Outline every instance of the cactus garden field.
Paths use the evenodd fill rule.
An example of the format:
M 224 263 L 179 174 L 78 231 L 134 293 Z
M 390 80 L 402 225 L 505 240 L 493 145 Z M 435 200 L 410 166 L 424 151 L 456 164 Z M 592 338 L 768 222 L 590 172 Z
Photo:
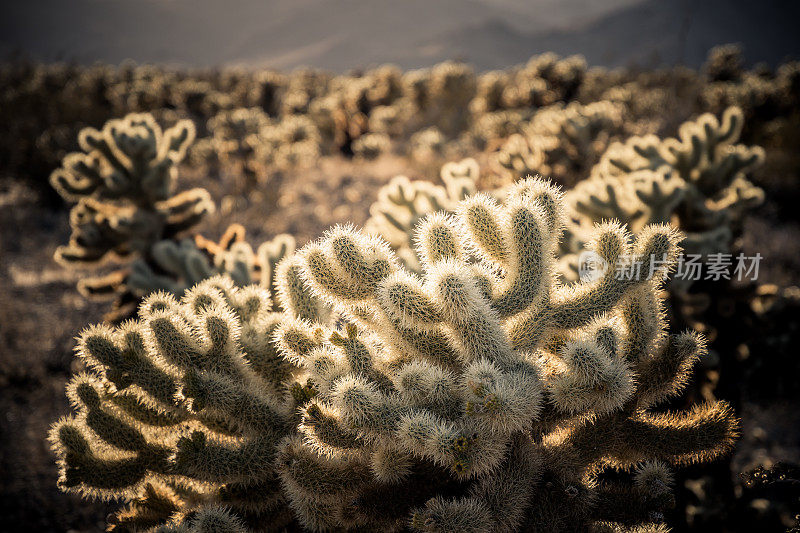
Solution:
M 415 71 L 387 65 L 345 74 L 309 69 L 182 68 L 129 63 L 86 66 L 9 59 L 0 70 L 0 530 L 190 533 L 299 532 L 674 532 L 800 531 L 800 62 L 750 66 L 739 47 L 713 47 L 701 68 L 608 69 L 589 65 L 583 57 L 541 54 L 502 70 L 482 71 L 453 60 Z

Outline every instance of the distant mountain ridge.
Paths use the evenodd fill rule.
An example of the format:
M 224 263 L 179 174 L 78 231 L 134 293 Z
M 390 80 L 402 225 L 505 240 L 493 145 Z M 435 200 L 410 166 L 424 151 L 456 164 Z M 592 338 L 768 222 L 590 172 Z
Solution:
M 468 60 L 479 69 L 503 68 L 548 50 L 563 54 L 582 53 L 592 65 L 617 66 L 635 63 L 648 66 L 681 62 L 695 67 L 701 63 L 710 47 L 724 42 L 742 42 L 748 61 L 776 63 L 787 56 L 800 57 L 800 42 L 795 27 L 800 17 L 800 3 L 787 0 L 752 1 L 748 0 L 615 0 L 602 4 L 586 0 L 150 0 L 35 0 L 7 4 L 0 26 L 0 55 L 19 53 L 39 60 L 68 60 L 86 63 L 97 61 L 117 63 L 129 57 L 137 61 L 197 66 L 234 65 L 288 69 L 304 65 L 340 71 L 393 62 L 405 68 L 423 67 L 448 58 Z

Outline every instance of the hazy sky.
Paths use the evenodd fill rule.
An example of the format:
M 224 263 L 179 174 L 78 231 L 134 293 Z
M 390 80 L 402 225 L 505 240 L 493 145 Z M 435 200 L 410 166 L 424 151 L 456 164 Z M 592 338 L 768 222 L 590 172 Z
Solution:
M 794 25 L 798 19 L 798 3 L 785 0 L 607 0 L 383 0 L 29 0 L 4 5 L 5 16 L 0 21 L 0 53 L 20 52 L 38 59 L 119 62 L 129 57 L 138 61 L 199 65 L 239 64 L 285 68 L 303 65 L 342 70 L 392 61 L 404 67 L 425 66 L 447 58 L 465 59 L 482 69 L 505 67 L 548 49 L 561 53 L 584 53 L 592 64 L 615 66 L 633 62 L 648 64 L 682 61 L 696 66 L 712 45 L 728 42 L 743 42 L 748 60 L 775 62 L 800 49 Z

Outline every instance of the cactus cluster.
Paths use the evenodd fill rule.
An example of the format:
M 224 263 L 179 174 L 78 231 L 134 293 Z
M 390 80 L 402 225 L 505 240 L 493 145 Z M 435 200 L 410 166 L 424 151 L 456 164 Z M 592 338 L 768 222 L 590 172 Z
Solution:
M 270 125 L 269 116 L 260 108 L 240 108 L 222 111 L 207 121 L 209 136 L 198 140 L 189 151 L 190 161 L 197 165 L 204 164 L 210 168 L 218 167 L 218 171 L 227 175 L 244 177 L 244 189 L 251 188 L 256 184 L 266 180 L 262 167 L 257 164 L 254 155 L 256 149 L 258 132 Z
M 218 166 L 216 170 L 226 177 L 244 177 L 244 183 L 241 188 L 248 191 L 267 182 L 273 172 L 307 164 L 323 152 L 322 137 L 316 124 L 306 115 L 289 115 L 276 119 L 272 118 L 259 107 L 224 110 L 208 120 L 207 126 L 210 136 L 200 140 L 191 152 L 195 162 L 211 167 Z
M 587 68 L 585 58 L 578 56 L 559 58 L 555 53 L 546 53 L 533 57 L 523 66 L 503 71 L 491 71 L 478 76 L 476 95 L 470 104 L 472 112 L 477 114 L 524 108 L 538 108 L 555 104 L 556 102 L 571 100 L 584 80 Z
M 792 139 L 795 119 L 791 118 L 798 101 L 797 64 L 787 63 L 774 72 L 763 68 L 746 71 L 737 67 L 743 61 L 730 47 L 711 56 L 705 74 L 682 68 L 658 71 L 587 69 L 584 59 L 577 56 L 562 58 L 550 53 L 533 57 L 527 63 L 502 70 L 476 74 L 469 66 L 449 61 L 426 69 L 403 72 L 390 64 L 366 71 L 339 75 L 303 69 L 288 73 L 234 69 L 182 70 L 127 63 L 117 66 L 40 65 L 17 61 L 0 65 L 2 119 L 7 125 L 0 140 L 10 151 L 0 159 L 3 174 L 30 176 L 31 186 L 42 187 L 43 179 L 73 146 L 76 134 L 83 126 L 101 126 L 106 120 L 133 112 L 151 112 L 160 122 L 189 118 L 197 124 L 200 142 L 191 155 L 213 171 L 221 164 L 226 172 L 239 167 L 253 186 L 252 163 L 257 167 L 257 182 L 296 163 L 305 164 L 315 151 L 325 156 L 369 156 L 389 150 L 400 155 L 412 152 L 408 143 L 414 134 L 435 126 L 442 135 L 438 142 L 446 158 L 467 156 L 442 148 L 441 143 L 494 150 L 538 111 L 554 105 L 565 106 L 610 100 L 625 105 L 624 134 L 637 135 L 663 131 L 663 125 L 672 126 L 662 110 L 679 105 L 674 117 L 710 110 L 718 114 L 732 104 L 744 109 L 749 131 L 785 142 Z M 232 139 L 226 129 L 257 109 L 276 124 L 294 116 L 310 120 L 317 130 L 317 146 L 307 142 L 278 154 L 274 148 L 252 159 L 248 141 Z M 581 174 L 569 171 L 576 161 L 558 156 L 556 167 L 567 172 L 565 183 L 574 183 Z M 579 168 L 591 163 L 592 150 L 580 154 Z
M 752 70 L 743 69 L 744 60 L 741 48 L 735 45 L 722 45 L 711 50 L 703 69 L 708 81 L 702 90 L 701 99 L 704 107 L 718 113 L 731 106 L 740 107 L 744 112 L 748 125 L 761 122 L 772 123 L 773 135 L 784 136 L 788 131 L 777 131 L 791 128 L 793 109 L 800 97 L 800 66 L 795 62 L 786 63 L 778 67 L 774 73 L 762 65 Z
M 274 123 L 262 128 L 259 132 L 255 143 L 254 158 L 260 167 L 274 166 L 278 168 L 306 165 L 321 154 L 321 137 L 316 125 L 310 118 L 301 115 L 297 116 L 289 115 Z
M 628 261 L 642 261 L 644 276 L 619 277 L 613 267 L 593 281 L 564 286 L 555 279 L 555 253 L 566 215 L 561 191 L 541 179 L 526 179 L 512 186 L 502 204 L 485 194 L 471 195 L 452 207 L 453 214 L 434 213 L 418 222 L 414 241 L 421 273 L 407 271 L 385 241 L 348 226 L 336 227 L 276 265 L 276 299 L 282 312 L 273 311 L 267 291 L 259 287 L 235 288 L 228 278 L 214 278 L 187 292 L 181 300 L 159 292 L 142 303 L 139 319 L 114 329 L 99 325 L 82 333 L 77 351 L 90 370 L 74 378 L 67 390 L 77 412 L 54 425 L 50 435 L 61 466 L 61 485 L 67 490 L 130 502 L 112 521 L 115 528 L 178 532 L 270 530 L 471 531 L 620 531 L 659 523 L 672 503 L 670 466 L 712 459 L 730 448 L 738 423 L 723 401 L 669 414 L 652 409 L 681 390 L 705 343 L 696 333 L 668 334 L 658 290 L 679 251 L 679 234 L 665 226 L 648 226 L 633 239 L 623 227 L 611 222 L 597 227 L 592 246 L 607 264 L 624 268 Z
M 720 121 L 713 114 L 704 114 L 695 120 L 684 123 L 679 130 L 679 138 L 661 139 L 653 135 L 629 138 L 625 143 L 613 143 L 593 169 L 589 178 L 577 184 L 566 196 L 572 212 L 571 237 L 564 242 L 565 252 L 576 252 L 587 239 L 583 234 L 591 235 L 593 225 L 602 220 L 617 219 L 635 233 L 652 223 L 673 223 L 685 233 L 684 248 L 687 254 L 709 254 L 729 251 L 744 212 L 763 202 L 763 191 L 748 180 L 745 174 L 763 162 L 764 152 L 761 147 L 737 144 L 744 122 L 743 112 L 737 107 L 727 108 Z
M 530 121 L 520 126 L 521 132 L 510 136 L 501 147 L 495 158 L 496 165 L 513 180 L 529 175 L 541 174 L 555 177 L 563 182 L 570 183 L 583 176 L 598 160 L 623 122 L 621 105 L 607 101 L 600 101 L 585 105 L 574 102 L 568 105 L 556 104 L 537 111 Z
M 256 172 L 259 181 L 263 181 L 265 172 L 275 168 L 285 169 L 304 164 L 319 155 L 342 154 L 368 160 L 393 151 L 406 152 L 424 163 L 439 162 L 451 152 L 445 145 L 451 142 L 485 144 L 487 132 L 474 124 L 489 121 L 507 111 L 555 104 L 574 95 L 583 78 L 586 63 L 576 57 L 561 60 L 552 54 L 545 54 L 510 72 L 496 72 L 477 76 L 469 66 L 454 62 L 445 62 L 433 67 L 404 73 L 394 66 L 386 65 L 356 76 L 334 77 L 317 72 L 301 70 L 288 77 L 272 73 L 266 83 L 272 96 L 268 107 L 234 109 L 222 106 L 218 115 L 208 121 L 209 138 L 203 139 L 194 152 L 202 162 L 213 164 L 218 160 L 232 160 L 248 174 Z M 241 119 L 262 111 L 271 122 L 259 135 L 250 128 L 236 139 L 229 135 L 231 129 L 244 125 Z M 290 126 L 305 122 L 303 139 L 293 139 L 280 132 L 284 121 Z M 517 111 L 519 120 L 530 119 L 530 113 Z M 407 150 L 402 148 L 403 140 L 408 142 Z
M 352 148 L 354 156 L 363 160 L 373 160 L 384 154 L 390 153 L 392 147 L 389 135 L 382 133 L 367 133 L 358 138 L 352 145 Z

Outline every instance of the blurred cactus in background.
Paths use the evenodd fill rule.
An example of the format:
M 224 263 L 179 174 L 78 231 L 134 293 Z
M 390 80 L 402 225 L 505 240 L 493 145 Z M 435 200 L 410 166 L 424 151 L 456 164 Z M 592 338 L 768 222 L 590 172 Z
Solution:
M 572 100 L 575 96 L 585 77 L 587 68 L 585 59 L 579 55 L 562 58 L 551 52 L 532 57 L 525 65 L 502 71 L 491 71 L 478 76 L 476 97 L 471 104 L 471 110 L 476 113 L 483 113 L 522 108 L 538 108 Z
M 126 284 L 133 292 L 141 297 L 156 291 L 164 291 L 180 296 L 188 289 L 206 279 L 222 274 L 230 278 L 236 286 L 241 287 L 257 283 L 268 289 L 274 286 L 274 269 L 279 261 L 294 252 L 295 242 L 293 237 L 283 234 L 263 243 L 255 250 L 245 239 L 245 230 L 241 225 L 231 224 L 217 243 L 197 234 L 193 240 L 186 238 L 179 241 L 169 240 L 162 241 L 153 246 L 152 255 L 159 269 L 158 273 L 142 261 L 133 262 Z
M 257 142 L 256 137 L 262 128 L 270 124 L 269 117 L 259 108 L 239 108 L 220 112 L 209 120 L 207 126 L 210 136 L 199 140 L 190 150 L 190 157 L 194 158 L 197 165 L 218 163 L 221 171 L 234 176 L 243 176 L 245 183 L 244 190 L 251 189 L 259 183 L 265 181 L 265 177 L 259 175 L 259 167 L 254 159 Z
M 57 249 L 56 261 L 71 268 L 102 267 L 104 262 L 127 263 L 123 267 L 103 275 L 83 279 L 77 286 L 84 296 L 101 300 L 114 299 L 114 310 L 107 315 L 109 321 L 120 321 L 133 313 L 141 298 L 155 291 L 165 291 L 180 296 L 185 290 L 217 274 L 226 274 L 238 287 L 260 282 L 268 288 L 272 288 L 274 268 L 278 261 L 295 250 L 294 238 L 286 235 L 264 243 L 255 251 L 244 239 L 245 229 L 239 225 L 231 225 L 217 244 L 199 235 L 194 240 L 178 236 L 197 224 L 204 216 L 214 211 L 214 205 L 207 190 L 198 188 L 174 194 L 177 167 L 195 136 L 191 122 L 183 121 L 163 133 L 150 114 L 138 114 L 107 123 L 102 131 L 87 129 L 82 132 L 80 143 L 86 153 L 69 154 L 64 160 L 63 167 L 53 172 L 51 183 L 65 199 L 78 202 L 70 214 L 72 233 L 69 245 Z
M 603 220 L 617 219 L 635 232 L 651 223 L 671 223 L 681 229 L 686 235 L 682 245 L 686 254 L 730 253 L 734 238 L 740 234 L 744 213 L 763 202 L 764 192 L 748 180 L 745 174 L 764 162 L 764 150 L 760 147 L 737 144 L 744 122 L 742 111 L 734 107 L 727 109 L 720 121 L 711 114 L 704 114 L 696 120 L 684 123 L 679 130 L 679 138 L 660 139 L 655 136 L 633 137 L 622 143 L 612 143 L 590 175 L 566 195 L 573 214 L 572 238 L 565 241 L 566 251 L 577 252 L 587 239 L 580 237 L 585 232 L 591 234 L 593 225 Z
M 497 166 L 513 180 L 536 174 L 550 176 L 569 186 L 584 177 L 586 172 L 596 163 L 609 144 L 609 140 L 622 125 L 622 107 L 607 100 L 584 105 L 574 102 L 565 107 L 561 103 L 538 110 L 529 122 L 520 126 L 521 133 L 511 135 L 496 156 Z
M 83 494 L 131 502 L 110 521 L 116 530 L 152 527 L 154 531 L 245 531 L 301 527 L 306 530 L 531 531 L 617 530 L 659 523 L 672 504 L 670 466 L 709 460 L 730 449 L 738 423 L 725 402 L 697 406 L 688 412 L 662 413 L 650 409 L 679 392 L 705 344 L 697 334 L 667 335 L 658 289 L 678 253 L 679 234 L 665 226 L 649 226 L 633 242 L 622 226 L 610 223 L 597 229 L 593 248 L 607 263 L 641 259 L 650 275 L 620 280 L 612 270 L 594 281 L 566 287 L 554 281 L 555 251 L 565 217 L 561 192 L 543 180 L 527 179 L 510 188 L 503 205 L 483 194 L 472 195 L 453 206 L 454 215 L 431 214 L 417 224 L 415 246 L 422 274 L 406 271 L 385 241 L 341 225 L 276 265 L 276 296 L 283 313 L 273 312 L 267 291 L 257 287 L 235 288 L 227 277 L 212 278 L 186 293 L 181 301 L 159 292 L 144 301 L 138 320 L 114 329 L 99 325 L 82 333 L 78 351 L 90 370 L 74 378 L 67 390 L 78 412 L 54 425 L 50 435 L 61 466 L 61 487 Z M 621 471 L 616 482 L 604 480 L 604 471 Z
M 70 214 L 72 233 L 69 244 L 58 249 L 55 256 L 59 263 L 72 268 L 97 266 L 106 261 L 140 260 L 146 265 L 159 262 L 155 257 L 164 253 L 164 242 L 194 225 L 215 208 L 208 192 L 201 188 L 175 193 L 176 168 L 194 138 L 195 130 L 191 122 L 183 121 L 163 132 L 151 115 L 145 114 L 131 114 L 120 120 L 109 121 L 102 130 L 84 129 L 79 140 L 83 152 L 70 153 L 64 158 L 63 165 L 50 176 L 51 184 L 65 200 L 77 202 Z M 103 276 L 83 279 L 78 286 L 83 295 L 100 298 L 119 297 L 117 310 L 124 315 L 127 311 L 119 308 L 128 300 L 126 293 L 135 288 L 128 285 L 130 270 L 122 269 Z

